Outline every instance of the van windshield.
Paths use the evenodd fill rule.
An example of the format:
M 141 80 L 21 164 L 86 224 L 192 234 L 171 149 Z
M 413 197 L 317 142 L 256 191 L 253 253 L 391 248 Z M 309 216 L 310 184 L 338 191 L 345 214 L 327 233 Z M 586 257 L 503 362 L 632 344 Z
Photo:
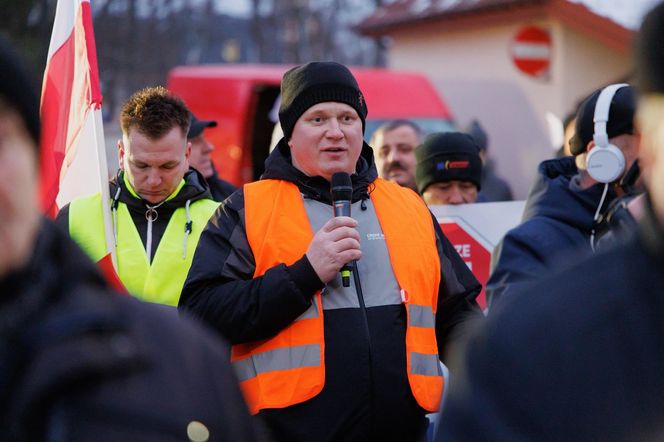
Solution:
M 443 119 L 435 118 L 425 119 L 427 118 L 410 118 L 409 121 L 411 121 L 421 128 L 424 136 L 436 132 L 445 132 L 457 130 L 457 129 L 452 121 Z M 373 119 L 366 121 L 366 126 L 364 138 L 368 142 L 376 129 L 382 125 L 390 121 L 394 121 L 391 119 Z

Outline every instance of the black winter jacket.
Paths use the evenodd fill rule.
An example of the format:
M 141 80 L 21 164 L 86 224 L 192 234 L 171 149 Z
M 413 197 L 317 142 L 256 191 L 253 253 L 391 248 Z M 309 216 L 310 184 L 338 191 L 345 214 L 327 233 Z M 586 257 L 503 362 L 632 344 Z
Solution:
M 601 199 L 603 185 L 598 184 L 582 190 L 574 181 L 578 171 L 573 157 L 564 157 L 559 159 L 546 160 L 539 165 L 537 179 L 528 196 L 521 224 L 507 232 L 501 242 L 494 250 L 492 256 L 492 271 L 486 287 L 487 299 L 490 309 L 501 297 L 522 289 L 530 283 L 550 273 L 571 257 L 588 256 L 591 252 L 590 239 L 595 211 Z M 603 208 L 615 197 L 615 193 L 609 189 Z
M 637 233 L 627 240 L 582 262 L 570 261 L 564 271 L 548 276 L 532 287 L 537 296 L 527 292 L 516 293 L 502 300 L 470 342 L 460 363 L 465 376 L 454 378 L 441 417 L 443 424 L 436 440 L 441 442 L 490 441 L 664 441 L 664 384 L 661 379 L 664 372 L 664 239 L 663 227 L 649 207 Z
M 367 307 L 325 309 L 324 319 L 326 380 L 323 391 L 311 400 L 283 409 L 264 410 L 260 413 L 273 431 L 277 440 L 368 440 L 386 435 L 392 440 L 416 440 L 425 428 L 424 410 L 418 406 L 410 390 L 406 374 L 405 328 L 405 310 L 402 304 Z M 253 278 L 255 263 L 246 235 L 244 216 L 244 196 L 241 188 L 219 208 L 202 234 L 180 301 L 180 308 L 202 318 L 234 344 L 269 338 L 287 326 L 309 307 L 314 293 L 324 287 L 305 255 L 291 266 L 279 265 L 269 270 L 261 277 Z M 437 222 L 431 217 L 436 228 L 442 275 L 436 324 L 436 332 L 441 358 L 463 321 L 481 314 L 475 300 L 481 286 L 444 236 Z M 279 179 L 296 183 L 305 198 L 331 205 L 330 183 L 321 177 L 307 177 L 291 165 L 289 147 L 282 141 L 267 159 L 263 179 Z M 371 184 L 377 177 L 371 148 L 365 144 L 353 179 L 353 202 L 368 201 Z
M 205 179 L 209 187 L 212 199 L 219 202 L 223 201 L 233 193 L 237 188 L 230 183 L 220 178 L 215 168 L 213 166 L 213 174 Z
M 175 311 L 166 307 L 142 303 L 132 298 L 111 292 L 94 266 L 79 248 L 48 221 L 44 221 L 32 259 L 26 267 L 0 280 L 0 365 L 2 372 L 0 387 L 0 441 L 140 440 L 187 441 L 187 432 L 196 420 L 206 427 L 212 440 L 241 441 L 254 439 L 250 418 L 226 356 L 223 343 L 187 320 L 178 318 Z

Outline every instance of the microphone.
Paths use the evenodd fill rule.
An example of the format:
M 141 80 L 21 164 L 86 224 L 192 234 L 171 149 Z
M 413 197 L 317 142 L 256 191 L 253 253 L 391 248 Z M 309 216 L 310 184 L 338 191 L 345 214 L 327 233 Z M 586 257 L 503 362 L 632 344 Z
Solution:
M 342 216 L 351 216 L 352 182 L 349 174 L 344 172 L 337 172 L 332 175 L 331 182 L 331 192 L 334 214 L 335 217 Z M 349 287 L 350 283 L 351 267 L 347 264 L 341 268 L 342 283 L 343 287 Z

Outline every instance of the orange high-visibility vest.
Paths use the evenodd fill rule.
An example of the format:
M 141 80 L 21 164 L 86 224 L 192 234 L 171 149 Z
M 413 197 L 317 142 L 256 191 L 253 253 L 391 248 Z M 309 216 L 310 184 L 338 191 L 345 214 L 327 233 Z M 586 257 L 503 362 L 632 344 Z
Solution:
M 384 235 L 390 259 L 407 313 L 406 349 L 407 355 L 407 374 L 413 395 L 421 407 L 432 412 L 438 410 L 443 390 L 443 379 L 438 360 L 438 351 L 435 334 L 435 317 L 440 279 L 440 265 L 431 215 L 423 201 L 414 192 L 378 178 L 370 196 Z M 236 345 L 232 349 L 232 362 L 239 378 L 241 387 L 252 414 L 266 408 L 281 408 L 303 402 L 315 396 L 322 390 L 325 381 L 323 316 L 321 292 L 314 294 L 312 307 L 274 337 L 265 340 Z M 304 255 L 313 235 L 304 204 L 296 184 L 279 180 L 262 180 L 244 186 L 246 234 L 256 262 L 254 277 L 261 276 L 269 269 L 281 263 L 291 265 Z

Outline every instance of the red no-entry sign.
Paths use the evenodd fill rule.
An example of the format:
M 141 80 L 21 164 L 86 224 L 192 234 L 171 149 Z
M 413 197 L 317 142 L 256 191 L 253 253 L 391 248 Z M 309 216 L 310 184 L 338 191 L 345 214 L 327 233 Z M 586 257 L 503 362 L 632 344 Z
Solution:
M 489 275 L 490 267 L 491 251 L 477 241 L 472 234 L 467 231 L 455 222 L 447 222 L 445 223 L 440 223 L 442 230 L 464 261 L 469 267 L 477 279 L 482 283 L 483 287 L 477 301 L 481 308 L 485 309 L 487 305 L 485 294 L 485 288 Z M 465 227 L 469 230 L 477 235 L 471 228 Z
M 545 29 L 534 26 L 522 27 L 517 33 L 512 40 L 510 50 L 511 56 L 514 63 L 519 70 L 528 75 L 538 78 L 548 78 L 551 61 L 551 37 L 549 32 Z
M 456 250 L 461 258 L 468 266 L 481 284 L 486 287 L 490 272 L 491 253 L 507 231 L 520 223 L 525 201 L 504 202 L 452 205 L 430 206 L 445 235 Z M 484 309 L 487 305 L 484 288 L 477 299 L 478 304 Z

